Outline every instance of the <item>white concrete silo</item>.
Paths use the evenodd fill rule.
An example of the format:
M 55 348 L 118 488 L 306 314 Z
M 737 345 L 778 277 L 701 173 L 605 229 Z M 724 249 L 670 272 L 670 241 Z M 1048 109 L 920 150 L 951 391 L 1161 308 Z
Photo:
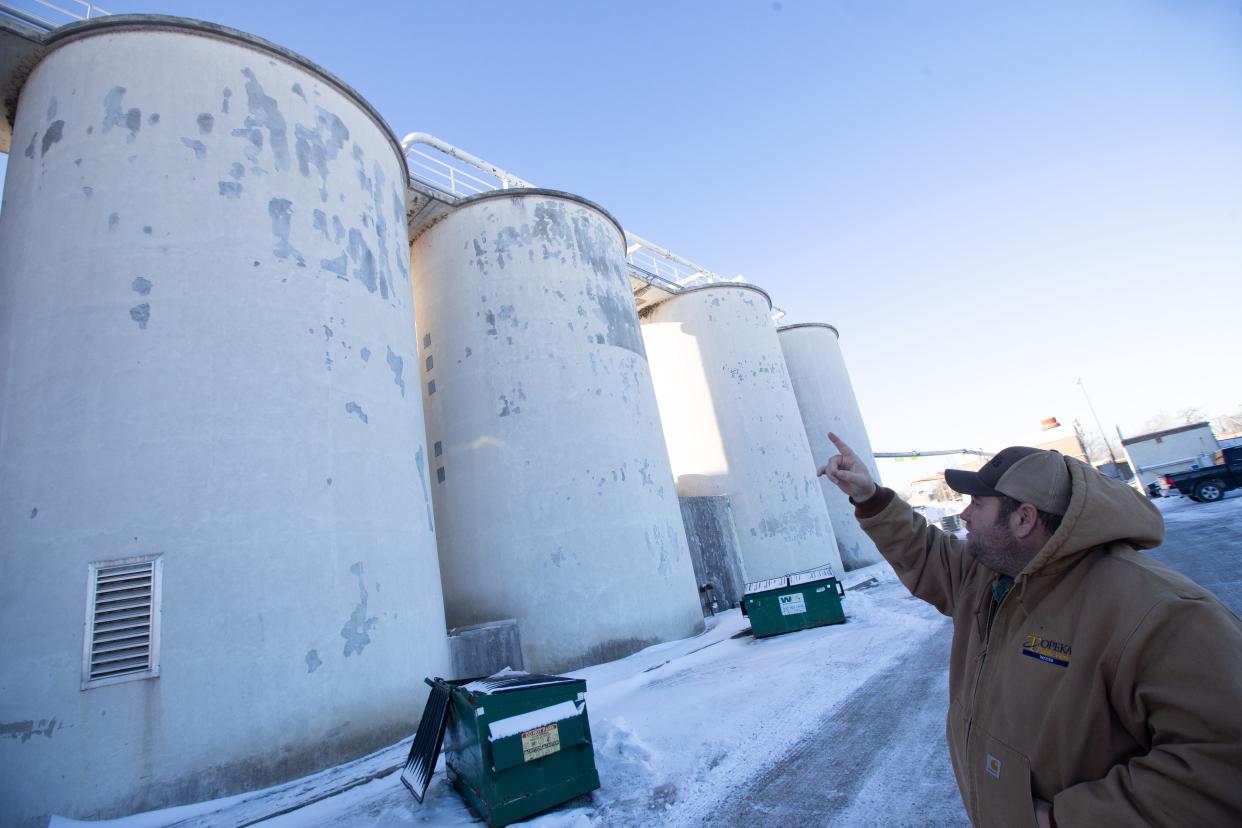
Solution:
M 819 323 L 806 323 L 778 327 L 778 336 L 812 453 L 817 464 L 821 465 L 838 452 L 826 436 L 829 431 L 834 432 L 848 444 L 865 463 L 876 482 L 880 480 L 871 445 L 839 344 L 839 332 L 835 326 Z M 848 498 L 825 477 L 820 482 L 844 566 L 848 570 L 879 562 L 883 559 L 875 545 L 860 527 Z
M 8 631 L 0 660 L 0 722 L 27 722 L 31 732 L 0 741 L 0 811 L 22 824 L 52 812 L 75 817 L 107 817 L 264 786 L 392 743 L 416 725 L 425 675 L 446 671 L 448 656 L 433 525 L 408 273 L 404 165 L 398 144 L 380 117 L 352 90 L 303 58 L 240 32 L 174 18 L 116 16 L 57 29 L 21 92 L 0 223 L 0 551 L 0 625 Z M 106 579 L 90 566 L 132 559 L 157 576 L 133 588 L 133 601 L 151 612 L 110 633 Z M 146 670 L 104 680 L 117 639 Z
M 770 298 L 760 289 L 746 284 L 717 284 L 689 289 L 644 310 L 642 332 L 650 358 L 662 423 L 680 496 L 728 495 L 731 499 L 746 579 L 763 580 L 828 562 L 840 573 L 841 564 L 829 517 L 816 477 L 816 471 L 772 319 Z
M 702 628 L 701 609 L 624 260 L 624 235 L 613 219 L 589 201 L 554 191 L 521 188 L 470 197 L 414 241 L 411 253 L 415 305 L 422 335 L 420 355 L 446 611 L 451 627 L 515 617 L 528 669 L 559 671 L 619 657 L 652 643 L 688 636 Z

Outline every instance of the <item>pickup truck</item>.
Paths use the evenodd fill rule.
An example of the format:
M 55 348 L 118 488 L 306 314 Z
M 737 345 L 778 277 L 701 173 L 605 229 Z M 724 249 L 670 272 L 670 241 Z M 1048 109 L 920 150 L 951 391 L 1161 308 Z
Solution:
M 1228 490 L 1242 487 L 1242 446 L 1222 450 L 1224 463 L 1205 468 L 1165 475 L 1162 482 L 1170 489 L 1174 489 L 1198 502 L 1212 502 L 1220 500 Z

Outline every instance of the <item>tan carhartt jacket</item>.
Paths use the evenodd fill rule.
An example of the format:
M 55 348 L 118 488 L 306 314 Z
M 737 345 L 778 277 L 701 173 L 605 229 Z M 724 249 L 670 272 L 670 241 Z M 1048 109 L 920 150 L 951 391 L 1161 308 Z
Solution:
M 1110 826 L 1242 826 L 1242 622 L 1201 587 L 1136 550 L 1156 547 L 1163 539 L 1163 519 L 1146 497 L 1068 457 L 1073 496 L 1060 528 L 1017 578 L 986 629 L 996 572 L 978 563 L 957 539 L 946 536 L 885 489 L 858 507 L 860 522 L 911 592 L 954 619 L 947 737 L 956 778 L 970 818 L 979 828 L 1034 826 L 1033 797 L 1051 801 L 1058 828 L 1106 828 Z

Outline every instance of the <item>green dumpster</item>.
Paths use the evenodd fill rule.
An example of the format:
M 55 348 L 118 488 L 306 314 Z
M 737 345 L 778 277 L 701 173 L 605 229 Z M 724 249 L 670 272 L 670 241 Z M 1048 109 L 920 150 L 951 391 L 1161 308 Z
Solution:
M 504 826 L 599 788 L 585 699 L 585 680 L 507 671 L 485 679 L 447 682 L 441 679 L 429 680 L 434 694 L 443 699 L 440 727 L 446 728 L 444 750 L 449 781 L 489 826 Z M 436 761 L 416 739 L 406 771 L 416 771 L 406 783 L 421 801 Z M 415 751 L 425 752 L 416 762 Z M 430 744 L 436 740 L 430 735 L 425 741 Z M 434 701 L 430 699 L 425 721 Z
M 844 588 L 834 576 L 831 566 L 824 566 L 771 579 L 747 584 L 744 599 L 745 607 L 755 637 L 765 637 L 807 628 L 844 623 L 845 617 L 841 604 Z

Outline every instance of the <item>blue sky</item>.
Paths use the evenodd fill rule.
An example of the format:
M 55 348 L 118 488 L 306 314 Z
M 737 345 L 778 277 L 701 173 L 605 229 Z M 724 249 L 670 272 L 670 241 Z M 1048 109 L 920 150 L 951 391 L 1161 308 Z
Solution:
M 876 450 L 1004 445 L 1029 440 L 1043 416 L 1094 426 L 1075 380 L 1082 375 L 1104 423 L 1133 433 L 1155 414 L 1197 406 L 1211 415 L 1242 409 L 1242 345 L 1236 332 L 1242 269 L 1242 8 L 1237 1 L 1159 0 L 958 3 L 887 0 L 747 2 L 422 2 L 320 3 L 155 0 L 105 4 L 112 11 L 159 12 L 209 20 L 258 34 L 316 60 L 367 96 L 398 133 L 429 131 L 539 184 L 579 193 L 609 208 L 627 228 L 726 275 L 740 274 L 768 290 L 792 321 L 834 322 Z

